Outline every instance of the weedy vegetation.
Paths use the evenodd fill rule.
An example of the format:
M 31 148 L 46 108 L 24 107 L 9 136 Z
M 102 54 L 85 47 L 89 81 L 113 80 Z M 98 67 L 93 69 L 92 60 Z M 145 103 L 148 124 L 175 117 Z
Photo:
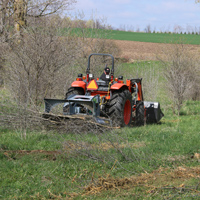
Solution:
M 135 197 L 140 199 L 151 198 L 159 199 L 164 197 L 191 198 L 199 196 L 199 146 L 200 134 L 199 123 L 200 117 L 199 113 L 200 103 L 188 101 L 181 111 L 186 114 L 179 116 L 171 114 L 173 112 L 166 112 L 165 118 L 157 125 L 147 125 L 143 127 L 134 127 L 117 130 L 113 130 L 101 131 L 94 127 L 88 132 L 76 129 L 70 132 L 60 133 L 55 130 L 47 131 L 46 129 L 40 130 L 26 130 L 26 136 L 23 129 L 10 129 L 1 127 L 0 142 L 0 154 L 1 164 L 0 168 L 1 178 L 1 185 L 0 194 L 2 199 L 45 199 L 54 198 L 58 199 L 73 198 L 83 199 L 86 198 L 91 199 L 105 198 L 109 195 L 116 199 Z
M 135 198 L 138 199 L 183 198 L 187 199 L 198 198 L 200 193 L 199 189 L 200 173 L 199 162 L 200 148 L 199 150 L 200 132 L 199 124 L 200 116 L 200 101 L 185 100 L 180 110 L 179 115 L 174 114 L 172 108 L 173 102 L 167 98 L 167 93 L 163 94 L 163 89 L 159 86 L 157 92 L 157 97 L 161 99 L 162 110 L 166 114 L 159 124 L 154 125 L 148 124 L 142 127 L 132 127 L 120 129 L 108 129 L 80 121 L 61 122 L 60 124 L 54 124 L 41 118 L 40 113 L 33 111 L 34 109 L 30 107 L 23 107 L 15 102 L 10 92 L 6 88 L 1 88 L 0 128 L 0 157 L 1 161 L 0 172 L 1 180 L 0 198 L 5 199 L 48 199 L 52 198 L 57 199 L 100 199 L 104 198 L 125 199 Z M 138 75 L 147 73 L 152 75 L 152 86 L 163 81 L 162 73 L 158 76 L 158 69 L 161 62 L 143 62 L 125 65 L 128 71 L 132 70 L 138 73 Z M 150 92 L 148 86 L 144 79 L 143 85 L 147 87 L 146 97 Z
M 27 27 L 23 33 L 23 37 L 5 43 L 0 47 L 2 85 L 0 91 L 0 199 L 181 199 L 196 199 L 200 197 L 200 170 L 199 166 L 200 158 L 200 103 L 199 88 L 200 82 L 198 59 L 186 51 L 179 45 L 174 45 L 172 49 L 166 52 L 166 57 L 155 61 L 140 61 L 132 63 L 116 63 L 116 76 L 121 75 L 125 78 L 143 78 L 144 98 L 149 101 L 160 101 L 162 112 L 166 115 L 159 124 L 149 124 L 138 127 L 134 125 L 120 129 L 100 126 L 90 121 L 74 119 L 56 122 L 42 118 L 43 109 L 43 97 L 51 97 L 64 98 L 66 91 L 78 73 L 85 73 L 88 55 L 93 52 L 109 53 L 115 56 L 119 51 L 112 41 L 103 40 L 104 36 L 97 31 L 97 39 L 88 38 L 85 29 L 81 29 L 81 37 L 69 32 L 64 37 L 60 37 L 63 31 L 56 28 L 59 23 L 43 19 L 39 21 L 30 21 L 31 26 Z M 99 59 L 94 71 L 98 71 L 100 60 Z M 40 27 L 36 27 L 39 22 Z

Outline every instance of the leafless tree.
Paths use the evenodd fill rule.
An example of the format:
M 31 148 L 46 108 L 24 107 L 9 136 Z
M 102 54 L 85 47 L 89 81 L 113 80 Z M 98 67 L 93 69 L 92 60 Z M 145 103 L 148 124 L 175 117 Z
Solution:
M 79 73 L 85 73 L 86 69 L 88 56 L 92 53 L 103 53 L 112 54 L 115 58 L 119 53 L 119 49 L 116 45 L 114 41 L 103 38 L 108 38 L 109 34 L 110 34 L 109 31 L 100 31 L 97 29 L 93 29 L 90 31 L 87 29 L 85 29 L 85 24 L 81 22 L 85 20 L 82 20 L 84 19 L 79 17 L 85 17 L 82 15 L 78 15 L 80 16 L 76 18 L 76 22 L 80 22 L 81 23 L 77 24 L 79 28 L 79 34 L 77 40 L 77 45 L 80 52 L 79 56 L 76 60 L 76 68 Z M 93 73 L 96 77 L 101 75 L 105 66 L 103 63 L 106 64 L 110 64 L 110 61 L 104 58 L 103 57 L 103 61 L 101 57 L 96 57 L 95 60 L 91 59 L 91 73 Z M 105 24 L 105 22 L 103 18 L 100 23 L 101 24 Z
M 3 84 L 3 65 L 4 61 L 3 58 L 0 57 L 0 88 Z M 0 50 L 1 52 L 1 48 Z
M 10 49 L 2 56 L 7 60 L 5 69 L 6 79 L 5 84 L 9 86 L 17 100 L 23 102 L 38 104 L 42 102 L 44 97 L 52 97 L 56 96 L 64 99 L 65 94 L 71 83 L 74 80 L 78 73 L 85 73 L 87 66 L 87 59 L 90 53 L 109 53 L 115 55 L 118 53 L 118 49 L 112 41 L 103 39 L 105 36 L 104 34 L 95 29 L 91 34 L 96 38 L 88 38 L 88 33 L 83 26 L 80 30 L 80 34 L 76 36 L 70 34 L 71 29 L 69 28 L 72 22 L 69 22 L 68 28 L 65 20 L 65 27 L 67 27 L 64 38 L 59 36 L 63 33 L 62 25 L 63 21 L 60 17 L 52 16 L 53 17 L 36 18 L 28 22 L 30 26 L 23 29 L 23 36 L 20 40 L 20 42 L 12 41 L 9 42 Z M 104 66 L 100 67 L 95 61 L 95 65 L 92 68 L 94 73 L 99 72 L 98 76 L 103 72 Z M 97 62 L 102 64 L 102 61 Z M 80 25 L 81 28 L 82 23 Z
M 165 52 L 166 56 L 165 59 L 161 59 L 161 60 L 164 65 L 164 76 L 166 80 L 166 86 L 168 90 L 168 94 L 172 97 L 174 106 L 173 104 L 174 111 L 177 110 L 179 114 L 184 101 L 185 100 L 191 99 L 191 97 L 197 93 L 199 94 L 199 90 L 196 88 L 199 88 L 199 76 L 197 72 L 198 67 L 198 63 L 197 60 L 194 55 L 189 52 L 187 47 L 186 45 L 178 44 L 173 44 L 170 49 L 169 47 Z
M 136 32 L 140 32 L 140 28 L 138 27 L 136 30 Z
M 151 33 L 151 25 L 149 25 L 151 24 L 147 25 L 146 29 L 145 27 L 145 32 L 147 33 Z
M 10 27 L 12 23 L 13 11 L 12 7 L 13 1 L 9 0 L 1 0 L 0 3 L 0 42 L 6 42 L 8 39 L 10 28 Z
M 38 23 L 33 26 L 41 26 L 41 25 L 38 19 L 42 17 L 52 16 L 54 14 L 60 14 L 63 10 L 70 9 L 72 4 L 76 3 L 76 0 L 38 0 L 0 0 L 0 49 L 1 71 L 1 75 L 5 66 L 2 61 L 6 61 L 3 53 L 4 43 L 10 43 L 8 44 L 13 47 L 11 49 L 13 52 L 14 48 L 16 52 L 20 52 L 15 49 L 19 48 L 21 52 L 23 48 L 26 56 L 26 51 L 23 45 L 28 43 L 28 31 L 30 31 L 31 22 Z M 15 40 L 15 39 L 24 34 L 25 39 L 18 44 L 22 38 Z M 50 21 L 53 22 L 52 18 Z M 16 44 L 14 45 L 13 40 Z M 30 25 L 30 27 L 28 26 L 26 25 Z M 12 28 L 15 27 L 15 29 Z
M 183 29 L 181 26 L 177 25 L 174 26 L 174 31 L 172 32 L 176 33 L 180 33 L 184 30 Z
M 32 100 L 36 104 L 40 103 L 45 96 L 60 95 L 64 96 L 64 89 L 65 85 L 71 78 L 73 71 L 70 66 L 73 65 L 74 60 L 79 51 L 76 48 L 76 40 L 69 37 L 65 37 L 61 38 L 58 36 L 59 34 L 58 22 L 53 23 L 47 19 L 37 19 L 31 26 L 24 31 L 24 36 L 21 40 L 20 43 L 10 42 L 10 50 L 4 55 L 7 61 L 6 69 L 7 79 L 6 83 L 12 91 L 13 95 L 20 101 L 25 102 Z M 39 22 L 40 27 L 36 26 Z
M 23 27 L 27 25 L 27 21 L 28 17 L 38 18 L 39 17 L 51 15 L 56 13 L 60 13 L 64 10 L 69 9 L 72 4 L 77 2 L 75 1 L 77 0 L 1 0 L 0 3 L 0 34 L 5 33 L 5 31 L 11 23 L 14 24 L 16 33 L 19 34 L 21 27 Z

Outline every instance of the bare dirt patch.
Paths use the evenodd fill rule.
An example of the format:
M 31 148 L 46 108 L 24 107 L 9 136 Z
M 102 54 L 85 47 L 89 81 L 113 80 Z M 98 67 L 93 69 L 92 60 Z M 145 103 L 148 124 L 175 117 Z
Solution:
M 157 43 L 139 42 L 133 41 L 115 40 L 114 41 L 121 51 L 119 55 L 117 55 L 121 58 L 125 58 L 132 62 L 135 60 L 158 60 L 158 57 L 161 57 L 165 55 L 165 49 L 170 47 L 171 45 L 172 44 Z M 196 53 L 195 54 L 200 52 L 200 45 L 186 45 L 192 53 Z

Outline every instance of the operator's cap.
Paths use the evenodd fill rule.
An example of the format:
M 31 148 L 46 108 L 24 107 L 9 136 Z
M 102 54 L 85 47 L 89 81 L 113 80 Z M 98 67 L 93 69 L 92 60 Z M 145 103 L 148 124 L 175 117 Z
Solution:
M 110 73 L 110 69 L 111 68 L 107 67 L 107 64 L 106 67 L 104 69 L 107 75 L 108 74 Z

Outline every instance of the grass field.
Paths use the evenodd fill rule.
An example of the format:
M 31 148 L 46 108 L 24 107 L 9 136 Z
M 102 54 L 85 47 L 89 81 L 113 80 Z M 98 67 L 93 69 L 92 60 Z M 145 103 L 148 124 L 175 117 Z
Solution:
M 0 158 L 1 162 L 0 169 L 0 199 L 48 199 L 52 198 L 59 199 L 71 198 L 80 199 L 98 199 L 110 197 L 110 199 L 130 199 L 130 197 L 140 199 L 146 199 L 153 198 L 157 199 L 174 196 L 180 198 L 187 199 L 191 199 L 200 193 L 200 188 L 198 187 L 200 170 L 199 165 L 199 158 L 194 157 L 196 153 L 200 153 L 199 143 L 200 139 L 200 129 L 199 125 L 200 115 L 200 102 L 187 102 L 183 108 L 182 113 L 183 115 L 179 117 L 175 116 L 169 111 L 165 111 L 165 116 L 161 123 L 157 125 L 149 125 L 142 127 L 125 128 L 121 130 L 112 131 L 108 131 L 101 134 L 96 134 L 92 132 L 81 135 L 78 133 L 69 134 L 71 133 L 60 134 L 55 131 L 36 131 L 28 131 L 26 139 L 22 137 L 20 130 L 16 130 L 0 129 Z M 107 181 L 110 185 L 107 189 L 105 184 L 101 180 Z M 69 147 L 69 143 L 74 145 Z M 89 150 L 90 156 L 87 155 Z M 181 188 L 184 190 L 180 193 Z M 115 184 L 118 180 L 119 184 Z
M 159 33 L 141 33 L 133 32 L 117 31 L 113 31 L 111 34 L 111 38 L 116 40 L 120 40 L 137 41 L 143 42 L 162 43 L 175 43 L 178 41 L 182 41 L 187 44 L 194 44 L 196 45 L 200 44 L 200 36 L 198 35 L 193 35 L 177 34 Z
M 200 198 L 200 169 L 199 165 L 200 161 L 200 128 L 199 124 L 200 118 L 200 101 L 186 101 L 180 112 L 180 117 L 172 113 L 170 100 L 160 87 L 155 99 L 160 101 L 162 110 L 165 115 L 160 124 L 149 124 L 145 126 L 110 130 L 99 130 L 95 126 L 90 131 L 82 133 L 80 129 L 76 131 L 60 132 L 57 129 L 47 130 L 43 124 L 39 130 L 29 130 L 23 126 L 18 129 L 11 128 L 0 127 L 0 199 L 128 199 L 196 199 Z M 123 70 L 131 72 L 125 76 L 138 77 L 146 72 L 151 79 L 155 80 L 156 76 L 159 83 L 163 82 L 163 78 L 159 75 L 161 68 L 159 62 L 155 61 L 123 64 Z M 10 95 L 6 89 L 0 89 L 0 115 L 2 111 L 13 117 L 14 113 L 18 112 L 16 103 L 12 104 L 12 100 Z M 153 87 L 157 84 L 150 82 L 151 91 L 155 91 Z M 121 74 L 120 67 L 115 71 Z
M 105 30 L 85 29 L 81 29 L 77 28 L 71 30 L 71 33 L 74 34 L 79 35 L 77 36 L 82 37 L 84 35 L 89 38 L 94 38 L 98 37 L 107 39 L 120 40 L 137 41 L 142 42 L 161 43 L 175 43 L 180 42 L 186 44 L 200 45 L 200 35 L 188 34 L 179 34 L 159 33 L 155 33 L 129 32 L 123 31 L 109 30 Z M 63 36 L 66 32 L 68 32 L 68 29 L 64 29 L 61 31 Z
M 39 200 L 50 199 L 124 199 L 196 199 L 200 199 L 200 128 L 199 124 L 200 118 L 200 101 L 185 101 L 178 117 L 172 110 L 173 103 L 169 93 L 165 90 L 167 85 L 163 76 L 163 67 L 160 61 L 145 61 L 133 59 L 132 63 L 122 63 L 116 62 L 115 76 L 123 75 L 124 79 L 131 78 L 142 78 L 145 101 L 159 101 L 164 115 L 160 123 L 147 125 L 138 127 L 134 126 L 120 129 L 100 127 L 91 123 L 89 131 L 85 129 L 89 124 L 86 120 L 81 122 L 65 122 L 62 127 L 57 123 L 43 119 L 38 111 L 43 112 L 43 107 L 30 106 L 18 104 L 14 94 L 10 94 L 7 88 L 0 88 L 0 199 L 18 199 L 22 200 L 31 199 Z M 180 43 L 200 45 L 200 35 L 187 35 L 152 33 L 137 33 L 120 31 L 85 29 L 61 29 L 60 35 L 69 36 L 67 32 L 71 30 L 71 36 L 75 34 L 80 37 L 93 38 L 97 37 L 115 40 L 122 40 L 146 42 L 156 43 Z M 117 60 L 127 60 L 126 55 Z M 143 49 L 147 48 L 146 44 L 140 44 Z M 30 103 L 34 104 L 31 98 Z M 130 54 L 134 53 L 133 49 Z

